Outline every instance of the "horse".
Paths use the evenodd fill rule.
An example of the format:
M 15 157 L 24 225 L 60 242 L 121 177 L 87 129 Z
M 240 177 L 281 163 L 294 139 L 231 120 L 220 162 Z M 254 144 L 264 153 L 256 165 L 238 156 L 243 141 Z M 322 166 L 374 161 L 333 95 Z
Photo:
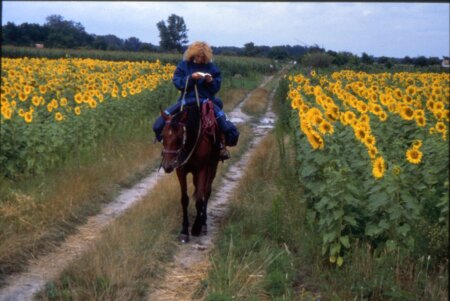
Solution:
M 163 137 L 162 142 L 163 145 L 161 165 L 166 173 L 170 173 L 175 169 L 180 186 L 181 192 L 181 202 L 183 214 L 182 227 L 179 237 L 181 243 L 185 243 L 189 242 L 189 225 L 188 212 L 189 198 L 187 192 L 187 175 L 192 172 L 193 178 L 195 203 L 197 214 L 191 230 L 192 236 L 207 235 L 207 205 L 211 194 L 213 181 L 216 175 L 219 159 L 219 130 L 214 117 L 212 102 L 208 101 L 207 103 L 203 103 L 201 109 L 199 104 L 185 106 L 177 113 L 172 116 L 168 115 L 162 109 L 160 113 L 165 122 L 162 134 Z

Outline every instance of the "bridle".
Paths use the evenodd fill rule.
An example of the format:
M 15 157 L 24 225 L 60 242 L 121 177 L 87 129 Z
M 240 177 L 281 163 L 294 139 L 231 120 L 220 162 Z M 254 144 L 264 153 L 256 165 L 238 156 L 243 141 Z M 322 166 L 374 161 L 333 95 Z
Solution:
M 183 141 L 181 147 L 176 150 L 169 150 L 165 148 L 163 148 L 162 153 L 165 154 L 174 154 L 179 155 L 182 150 L 184 149 L 186 142 L 187 135 L 186 131 L 186 127 L 185 123 L 179 122 L 178 125 L 181 125 L 183 128 Z M 166 121 L 166 124 L 170 124 L 172 122 L 170 121 Z
M 182 145 L 179 149 L 175 150 L 168 150 L 163 147 L 162 154 L 174 154 L 179 156 L 181 152 L 184 148 L 186 143 L 187 138 L 187 134 L 186 125 L 180 121 L 178 124 L 183 126 L 183 141 Z M 199 118 L 199 123 L 196 141 L 190 152 L 186 158 L 181 164 L 177 164 L 176 168 L 181 167 L 186 164 L 193 154 L 197 146 L 199 141 L 202 128 L 202 117 Z M 186 84 L 182 99 L 181 101 L 182 105 L 179 113 L 181 113 L 183 110 L 185 102 L 185 97 L 187 90 L 188 81 L 190 76 L 187 76 Z M 200 101 L 198 93 L 197 85 L 195 83 L 194 87 L 196 96 L 196 102 L 201 115 L 201 110 Z M 161 162 L 160 166 L 158 170 L 162 167 L 164 157 Z M 172 122 L 170 121 L 166 121 L 166 124 Z M 177 159 L 178 161 L 178 156 Z

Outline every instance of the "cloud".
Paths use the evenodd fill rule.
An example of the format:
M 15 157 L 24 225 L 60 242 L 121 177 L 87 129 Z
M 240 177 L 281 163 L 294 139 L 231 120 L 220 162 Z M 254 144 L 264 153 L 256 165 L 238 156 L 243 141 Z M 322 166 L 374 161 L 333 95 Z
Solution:
M 134 36 L 145 42 L 159 44 L 159 33 L 155 24 L 162 20 L 166 21 L 169 15 L 174 14 L 183 17 L 188 29 L 189 41 L 204 40 L 215 46 L 235 46 L 242 47 L 245 43 L 253 42 L 257 45 L 265 45 L 269 46 L 302 44 L 311 45 L 317 44 L 327 49 L 338 51 L 349 51 L 359 55 L 362 51 L 377 56 L 383 55 L 400 57 L 417 55 L 434 56 L 449 55 L 449 5 L 442 3 L 403 3 L 289 2 L 145 2 L 120 2 L 116 1 L 104 2 L 78 1 L 63 2 L 53 1 L 3 1 L 2 24 L 11 21 L 17 24 L 26 22 L 43 24 L 49 14 L 60 14 L 67 20 L 71 20 L 82 23 L 88 33 L 100 35 L 113 34 L 123 39 Z

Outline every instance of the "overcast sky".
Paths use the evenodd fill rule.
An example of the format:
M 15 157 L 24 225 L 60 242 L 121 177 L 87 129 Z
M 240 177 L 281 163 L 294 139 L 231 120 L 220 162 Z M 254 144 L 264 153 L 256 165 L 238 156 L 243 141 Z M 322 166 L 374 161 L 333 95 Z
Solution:
M 60 14 L 64 19 L 82 23 L 87 33 L 100 35 L 113 34 L 122 39 L 137 37 L 142 42 L 159 45 L 159 32 L 155 24 L 162 20 L 166 21 L 169 15 L 174 14 L 183 17 L 188 29 L 189 42 L 200 40 L 208 42 L 211 46 L 232 46 L 243 47 L 244 43 L 253 42 L 256 46 L 299 45 L 311 46 L 316 44 L 328 50 L 349 51 L 359 56 L 364 52 L 370 55 L 402 58 L 406 56 L 415 57 L 419 56 L 436 57 L 449 56 L 450 15 L 448 3 L 374 3 L 340 2 L 178 2 L 128 2 L 114 1 L 96 2 L 72 1 L 68 2 L 50 1 L 2 1 L 2 26 L 11 21 L 17 25 L 27 23 L 45 24 L 47 15 Z

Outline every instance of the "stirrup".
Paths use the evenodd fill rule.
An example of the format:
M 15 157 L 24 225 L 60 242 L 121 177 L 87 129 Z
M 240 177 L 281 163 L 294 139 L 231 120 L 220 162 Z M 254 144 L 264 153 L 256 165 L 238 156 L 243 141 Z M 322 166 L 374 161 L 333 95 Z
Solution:
M 230 155 L 229 151 L 224 147 L 220 149 L 219 158 L 222 162 L 225 160 L 230 159 L 231 156 Z

